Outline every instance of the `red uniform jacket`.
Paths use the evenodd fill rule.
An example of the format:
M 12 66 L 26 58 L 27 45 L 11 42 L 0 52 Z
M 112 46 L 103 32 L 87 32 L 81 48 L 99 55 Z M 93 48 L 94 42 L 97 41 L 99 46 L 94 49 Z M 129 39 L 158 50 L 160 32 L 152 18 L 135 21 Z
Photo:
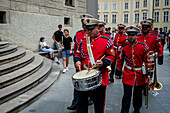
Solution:
M 113 49 L 113 42 L 114 41 L 110 40 L 110 38 L 103 36 L 102 36 L 99 34 L 97 38 L 93 39 L 90 40 L 92 52 L 93 52 L 94 60 L 96 61 L 100 59 L 103 55 L 106 55 L 105 58 L 102 59 L 103 63 L 103 65 L 99 70 L 101 71 L 102 75 L 102 85 L 105 86 L 109 84 L 108 69 L 106 67 L 110 65 L 111 65 L 112 62 L 114 62 L 115 56 L 112 55 Z M 80 43 L 80 47 L 79 49 L 80 53 L 75 53 L 75 62 L 80 61 L 81 61 L 82 64 L 82 69 L 85 69 L 85 67 L 83 67 L 85 64 L 88 67 L 92 67 L 89 57 L 87 48 L 86 39 L 87 38 L 83 38 L 82 42 Z
M 116 55 L 118 52 L 118 50 L 120 47 L 121 46 L 125 43 L 126 43 L 127 35 L 125 34 L 121 34 L 121 36 L 118 32 L 115 36 L 114 41 L 114 46 L 115 50 L 114 48 Z
M 158 35 L 159 32 L 156 30 L 152 30 L 149 32 L 157 35 Z
M 138 35 L 137 40 L 140 42 L 142 42 L 146 44 L 149 48 L 149 51 L 155 51 L 155 48 L 157 53 L 158 51 L 158 62 L 159 64 L 163 64 L 163 47 L 162 46 L 160 37 L 158 35 L 151 33 L 150 33 L 146 36 L 145 36 L 141 33 L 139 34 Z
M 83 30 L 79 30 L 81 31 L 78 31 L 74 37 L 74 53 L 79 52 L 77 51 L 78 49 L 81 41 L 85 36 L 86 38 L 85 34 L 86 36 L 86 32 Z
M 146 76 L 143 75 L 142 70 L 135 70 L 135 71 L 128 68 L 127 67 L 127 66 L 135 68 L 141 68 L 144 61 L 145 63 L 146 61 L 147 54 L 148 48 L 148 46 L 146 44 L 136 41 L 136 43 L 133 47 L 128 43 L 123 44 L 121 50 L 120 58 L 117 60 L 116 71 L 115 75 L 121 76 L 122 74 L 122 69 L 124 62 L 125 61 L 126 61 L 125 64 L 123 73 L 122 82 L 122 83 L 133 86 L 137 85 L 135 86 L 141 85 L 146 83 Z

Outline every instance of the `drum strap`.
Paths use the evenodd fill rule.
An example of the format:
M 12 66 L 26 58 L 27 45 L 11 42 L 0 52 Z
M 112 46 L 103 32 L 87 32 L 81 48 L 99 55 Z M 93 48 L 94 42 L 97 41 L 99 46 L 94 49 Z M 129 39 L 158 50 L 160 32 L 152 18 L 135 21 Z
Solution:
M 94 65 L 95 63 L 95 62 L 92 51 L 90 42 L 90 38 L 89 36 L 88 38 L 86 34 L 86 39 L 88 53 L 90 60 L 91 64 Z

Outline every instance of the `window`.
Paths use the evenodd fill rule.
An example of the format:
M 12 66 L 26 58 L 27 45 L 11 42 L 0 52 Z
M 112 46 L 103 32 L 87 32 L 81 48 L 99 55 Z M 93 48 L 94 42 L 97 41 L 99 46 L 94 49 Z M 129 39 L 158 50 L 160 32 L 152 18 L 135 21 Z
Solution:
M 169 18 L 169 12 L 168 11 L 164 11 L 164 17 L 163 15 L 164 19 L 163 17 L 164 22 L 168 22 L 169 20 L 168 16 Z
M 0 23 L 7 23 L 6 18 L 6 12 L 4 11 L 0 11 Z
M 168 31 L 168 27 L 164 27 L 163 29 L 165 33 L 166 32 Z
M 147 7 L 147 0 L 143 0 L 143 7 Z
M 135 23 L 138 23 L 139 21 L 139 13 L 136 13 L 135 16 Z
M 155 7 L 159 7 L 159 0 L 155 0 Z
M 159 22 L 159 12 L 154 12 L 154 20 L 155 22 Z
M 112 23 L 116 23 L 116 15 L 114 13 L 112 16 Z
M 108 3 L 104 3 L 104 10 L 108 10 Z
M 140 8 L 139 7 L 139 2 L 140 1 L 136 2 L 136 9 Z
M 128 9 L 128 3 L 125 3 L 125 9 Z
M 72 7 L 76 6 L 74 4 L 74 0 L 65 0 L 65 5 L 70 6 L 74 6 Z
M 164 5 L 167 6 L 169 5 L 169 0 L 165 0 Z
M 146 20 L 147 18 L 147 13 L 145 13 L 147 12 L 143 13 L 143 20 Z
M 98 20 L 100 20 L 100 15 L 98 15 Z
M 98 10 L 100 10 L 100 5 L 98 3 Z
M 108 15 L 104 15 L 104 22 L 107 23 L 108 23 Z
M 70 18 L 66 17 L 64 17 L 64 25 L 71 25 L 71 23 Z
M 124 23 L 128 23 L 128 14 L 124 14 Z
M 116 3 L 113 3 L 113 8 L 111 9 L 116 10 Z

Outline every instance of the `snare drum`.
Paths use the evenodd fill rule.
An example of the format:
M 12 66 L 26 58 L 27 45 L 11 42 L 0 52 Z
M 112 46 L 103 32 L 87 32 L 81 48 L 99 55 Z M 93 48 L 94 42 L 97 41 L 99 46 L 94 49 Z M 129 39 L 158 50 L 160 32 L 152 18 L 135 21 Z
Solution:
M 79 91 L 87 91 L 92 90 L 100 86 L 101 86 L 102 80 L 101 72 L 100 71 L 96 69 L 92 69 L 88 74 L 85 74 L 89 71 L 87 70 L 85 70 L 75 73 L 72 77 L 73 84 L 75 89 Z

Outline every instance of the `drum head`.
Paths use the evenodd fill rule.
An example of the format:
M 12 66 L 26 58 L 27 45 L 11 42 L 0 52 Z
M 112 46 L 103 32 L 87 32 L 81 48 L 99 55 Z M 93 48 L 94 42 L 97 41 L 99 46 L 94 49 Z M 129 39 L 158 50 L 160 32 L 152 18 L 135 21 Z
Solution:
M 85 74 L 89 71 L 87 70 L 85 70 L 75 73 L 73 76 L 74 79 L 82 79 L 90 77 L 95 75 L 100 72 L 98 71 L 100 70 L 93 69 L 87 74 Z

